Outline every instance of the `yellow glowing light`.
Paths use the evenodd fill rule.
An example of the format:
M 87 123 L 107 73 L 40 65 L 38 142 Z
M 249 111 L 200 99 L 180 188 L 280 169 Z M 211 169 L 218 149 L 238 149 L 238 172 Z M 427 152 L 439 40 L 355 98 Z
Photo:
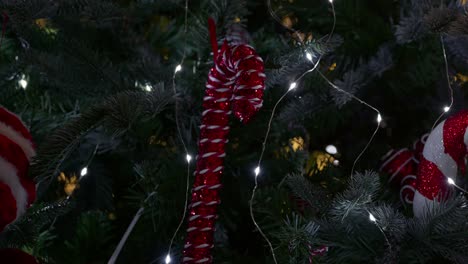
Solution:
M 336 68 L 337 64 L 335 63 L 334 63 L 329 67 L 329 71 L 334 71 Z
M 308 175 L 311 176 L 319 172 L 324 170 L 326 168 L 331 165 L 337 166 L 337 162 L 335 162 L 335 158 L 331 155 L 323 151 L 313 151 L 310 155 L 308 160 L 306 164 L 306 168 L 305 169 Z
M 112 212 L 108 214 L 108 219 L 111 220 L 115 220 L 117 218 L 115 214 L 116 213 L 112 213 Z
M 155 145 L 165 147 L 168 145 L 167 142 L 162 140 L 157 137 L 159 136 L 153 135 L 149 137 L 148 141 L 149 145 Z
M 283 16 L 282 22 L 283 26 L 288 27 L 286 28 L 291 28 L 293 24 L 293 21 L 290 16 L 285 16 L 284 18 Z
M 46 18 L 40 18 L 35 20 L 36 25 L 38 25 L 38 27 L 43 28 L 45 28 L 46 27 L 48 23 L 48 19 Z
M 293 151 L 295 152 L 299 150 L 303 150 L 304 148 L 304 139 L 301 137 L 295 137 L 291 139 L 290 138 L 289 143 Z
M 57 29 L 52 27 L 49 19 L 45 18 L 39 18 L 34 21 L 37 26 L 41 29 L 43 30 L 48 34 L 52 35 L 56 35 L 58 31 Z
M 467 83 L 468 81 L 468 76 L 466 75 L 460 74 L 462 73 L 458 73 L 454 76 L 454 80 L 459 82 L 461 84 Z M 465 0 L 467 1 L 468 1 L 468 0 Z
M 59 176 L 58 177 L 58 181 L 64 183 L 63 191 L 69 196 L 73 193 L 75 189 L 79 188 L 79 178 L 74 174 L 73 174 L 69 177 L 66 176 L 64 172 L 61 172 Z

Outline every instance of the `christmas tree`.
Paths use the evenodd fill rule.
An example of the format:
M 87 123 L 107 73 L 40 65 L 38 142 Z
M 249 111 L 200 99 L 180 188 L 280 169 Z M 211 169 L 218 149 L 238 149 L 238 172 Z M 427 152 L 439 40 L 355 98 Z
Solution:
M 30 131 L 37 153 L 30 161 L 28 176 L 36 183 L 36 199 L 27 210 L 12 209 L 18 216 L 0 232 L 0 248 L 18 249 L 33 256 L 40 263 L 436 263 L 468 263 L 468 214 L 465 173 L 467 113 L 463 111 L 468 101 L 468 2 L 464 0 L 345 0 L 275 0 L 257 1 L 235 0 L 121 0 L 33 0 L 27 1 L 1 0 L 2 33 L 0 43 L 0 105 L 19 116 Z M 2 197 L 19 198 L 6 180 L 2 164 L 0 178 Z M 10 162 L 2 152 L 9 151 L 0 144 L 0 161 Z M 8 208 L 0 204 L 1 219 Z

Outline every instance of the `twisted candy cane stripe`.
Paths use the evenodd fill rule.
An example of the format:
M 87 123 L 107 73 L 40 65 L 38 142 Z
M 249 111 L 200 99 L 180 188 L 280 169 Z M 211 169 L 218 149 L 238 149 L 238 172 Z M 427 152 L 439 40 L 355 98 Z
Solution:
M 227 136 L 229 132 L 228 124 L 230 115 L 233 111 L 235 116 L 245 123 L 257 112 L 262 105 L 265 78 L 263 62 L 252 47 L 244 45 L 229 46 L 225 41 L 218 54 L 217 46 L 212 42 L 214 57 L 214 64 L 209 73 L 203 103 L 202 123 L 200 129 L 199 152 L 197 158 L 197 162 L 189 212 L 187 234 L 183 255 L 183 263 L 212 263 L 211 248 L 213 248 L 213 237 L 217 215 L 217 207 L 220 203 L 219 192 L 221 185 L 220 178 L 224 170 L 225 145 L 228 141 Z M 213 26 L 210 30 L 213 36 Z

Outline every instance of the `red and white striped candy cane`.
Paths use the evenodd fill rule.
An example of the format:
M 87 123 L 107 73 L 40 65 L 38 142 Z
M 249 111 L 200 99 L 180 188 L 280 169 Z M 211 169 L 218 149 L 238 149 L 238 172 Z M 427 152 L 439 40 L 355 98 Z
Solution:
M 438 125 L 430 134 L 424 147 L 423 153 L 418 170 L 416 186 L 416 191 L 413 203 L 413 211 L 415 215 L 419 217 L 424 215 L 430 208 L 433 204 L 447 197 L 451 190 L 448 180 L 450 178 L 455 180 L 459 169 L 464 175 L 465 167 L 465 157 L 467 153 L 468 139 L 468 135 L 467 131 L 468 125 L 468 111 L 464 110 L 450 117 Z
M 228 141 L 227 136 L 229 132 L 229 119 L 231 112 L 244 123 L 248 121 L 262 107 L 265 76 L 263 62 L 252 47 L 243 44 L 230 46 L 225 41 L 218 53 L 214 21 L 210 19 L 209 23 L 211 40 L 214 56 L 214 64 L 209 73 L 203 103 L 202 123 L 200 127 L 200 137 L 195 176 L 189 208 L 187 235 L 183 253 L 183 263 L 212 263 L 211 248 L 213 248 L 213 237 L 217 215 L 217 206 L 220 202 L 219 193 L 221 185 L 220 178 L 223 172 L 223 166 L 225 154 L 225 145 Z

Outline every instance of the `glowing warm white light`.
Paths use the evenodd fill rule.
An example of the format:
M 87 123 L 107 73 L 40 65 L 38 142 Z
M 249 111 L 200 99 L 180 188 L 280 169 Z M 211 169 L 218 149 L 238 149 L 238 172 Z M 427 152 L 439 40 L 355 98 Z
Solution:
M 327 145 L 325 149 L 326 151 L 326 152 L 333 155 L 338 153 L 338 152 L 337 148 L 333 145 L 328 145 L 328 147 Z
M 28 84 L 27 79 L 26 81 L 25 76 L 24 73 L 19 81 L 18 79 L 18 83 L 21 88 L 26 89 L 26 88 Z
M 260 168 L 261 167 L 257 166 L 254 171 L 255 173 L 256 178 L 259 174 L 260 172 Z
M 329 0 L 330 3 L 333 3 L 333 0 Z
M 306 54 L 306 58 L 310 61 L 312 61 L 313 58 L 311 53 L 307 52 Z
M 334 160 L 333 163 L 334 166 L 339 166 L 339 160 Z
M 144 89 L 149 92 L 153 91 L 152 90 L 152 86 L 148 84 L 145 84 Z
M 449 106 L 445 106 L 443 110 L 445 111 L 443 112 L 447 112 L 450 111 L 450 107 Z
M 180 70 L 181 72 L 182 66 L 180 65 L 181 64 L 177 65 L 175 69 L 175 73 L 179 72 Z
M 295 89 L 297 85 L 297 84 L 298 83 L 294 82 L 290 84 L 289 90 Z
M 455 181 L 451 178 L 447 178 L 449 179 L 447 180 L 450 185 L 455 185 Z
M 165 259 L 165 263 L 168 264 L 171 262 L 171 258 L 169 254 L 168 254 Z
M 187 153 L 186 158 L 187 162 L 190 162 L 192 158 L 192 156 L 188 154 Z
M 373 222 L 376 222 L 377 220 L 370 212 L 369 214 L 369 220 Z
M 87 167 L 86 167 L 82 168 L 82 169 L 80 173 L 81 176 L 85 176 L 88 172 L 88 171 Z
M 377 121 L 379 124 L 382 120 L 382 118 L 380 114 L 379 113 L 377 117 Z

